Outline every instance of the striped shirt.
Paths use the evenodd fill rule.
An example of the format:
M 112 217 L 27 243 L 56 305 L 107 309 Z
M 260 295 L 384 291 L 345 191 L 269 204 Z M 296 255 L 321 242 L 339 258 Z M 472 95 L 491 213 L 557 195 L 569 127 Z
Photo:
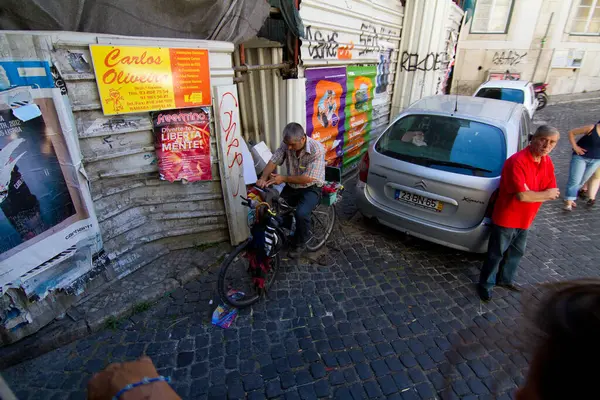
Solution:
M 309 176 L 315 180 L 307 184 L 297 184 L 287 183 L 293 188 L 306 188 L 315 185 L 322 186 L 325 179 L 325 169 L 326 165 L 325 158 L 325 150 L 322 144 L 315 140 L 307 136 L 305 147 L 301 150 L 299 156 L 295 150 L 289 150 L 287 145 L 284 142 L 275 152 L 270 161 L 279 166 L 285 161 L 289 176 Z

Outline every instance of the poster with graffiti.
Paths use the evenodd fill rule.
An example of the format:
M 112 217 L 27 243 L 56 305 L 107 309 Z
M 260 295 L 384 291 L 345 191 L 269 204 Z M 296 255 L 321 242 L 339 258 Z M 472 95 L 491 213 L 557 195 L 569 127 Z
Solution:
M 207 107 L 193 109 L 161 111 L 153 113 L 152 117 L 155 142 L 160 178 L 171 182 L 180 181 L 192 182 L 212 179 L 210 152 L 210 113 Z
M 8 287 L 17 285 L 29 278 L 33 270 L 37 273 L 63 259 L 73 256 L 85 243 L 87 253 L 100 251 L 102 246 L 97 222 L 87 186 L 79 173 L 81 162 L 74 137 L 63 133 L 55 104 L 62 108 L 60 89 L 42 89 L 32 90 L 22 87 L 0 92 L 0 294 Z M 85 268 L 92 269 L 91 262 Z
M 367 150 L 371 132 L 372 122 L 373 99 L 376 83 L 377 68 L 374 64 L 373 66 L 347 66 L 347 86 L 345 134 L 343 148 L 343 169 L 352 168 L 352 163 L 358 161 L 361 155 Z
M 326 150 L 326 160 L 328 165 L 340 167 L 342 163 L 343 145 L 345 126 L 346 88 L 346 67 L 337 67 L 335 68 L 323 68 L 306 70 L 306 85 L 307 135 L 322 143 Z

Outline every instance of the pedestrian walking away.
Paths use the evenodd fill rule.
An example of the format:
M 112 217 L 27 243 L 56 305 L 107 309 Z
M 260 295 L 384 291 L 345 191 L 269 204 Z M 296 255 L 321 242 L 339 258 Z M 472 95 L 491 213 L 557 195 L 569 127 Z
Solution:
M 291 250 L 289 254 L 290 258 L 296 258 L 304 252 L 311 228 L 311 213 L 320 203 L 322 186 L 325 180 L 325 151 L 323 145 L 306 135 L 302 126 L 297 123 L 289 123 L 283 130 L 283 144 L 276 150 L 257 183 L 257 186 L 262 187 L 287 183 L 281 194 L 290 206 L 296 207 L 295 216 L 297 225 Z M 287 168 L 288 175 L 273 174 L 276 167 L 282 165 L 285 160 Z
M 596 169 L 596 170 L 589 180 L 584 184 L 582 188 L 578 193 L 580 198 L 586 200 L 587 207 L 593 207 L 595 204 L 596 196 L 600 187 L 600 167 Z
M 478 287 L 478 294 L 482 300 L 489 301 L 492 296 L 492 290 L 495 285 L 517 291 L 520 289 L 513 283 L 517 268 L 525 251 L 528 230 L 543 202 L 558 199 L 560 194 L 557 186 L 553 163 L 548 155 L 555 148 L 560 136 L 556 128 L 543 124 L 536 131 L 529 146 L 510 157 L 505 163 L 502 171 L 498 196 L 493 210 L 491 231 L 486 259 L 482 267 Z
M 575 201 L 581 188 L 595 172 L 600 166 L 600 131 L 597 123 L 594 125 L 587 125 L 574 129 L 569 132 L 569 140 L 573 149 L 573 153 L 570 165 L 568 182 L 565 195 L 564 208 L 565 211 L 571 211 L 576 205 Z M 580 135 L 583 135 L 576 143 L 575 138 Z M 588 204 L 592 205 L 596 202 L 593 201 Z

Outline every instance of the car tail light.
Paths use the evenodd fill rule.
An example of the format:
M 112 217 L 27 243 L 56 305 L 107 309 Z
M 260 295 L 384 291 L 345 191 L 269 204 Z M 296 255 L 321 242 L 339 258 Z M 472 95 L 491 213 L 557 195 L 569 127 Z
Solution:
M 370 162 L 368 151 L 363 157 L 359 165 L 359 180 L 366 183 L 367 181 L 368 174 L 369 170 Z
M 491 196 L 486 210 L 485 217 L 490 218 L 492 217 L 494 207 L 499 193 L 499 189 L 496 189 Z

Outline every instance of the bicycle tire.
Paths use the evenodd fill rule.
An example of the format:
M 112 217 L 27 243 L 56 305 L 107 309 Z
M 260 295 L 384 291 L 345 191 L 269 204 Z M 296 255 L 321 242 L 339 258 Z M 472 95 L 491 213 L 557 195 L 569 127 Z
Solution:
M 324 229 L 325 233 L 321 240 L 317 239 L 313 243 L 314 234 L 312 234 L 306 245 L 308 251 L 314 252 L 317 251 L 325 245 L 331 234 L 333 230 L 335 224 L 336 216 L 335 210 L 333 205 L 329 206 L 320 206 L 315 209 L 311 215 L 311 231 L 317 228 Z M 322 207 L 324 207 L 327 209 L 328 219 L 327 226 L 323 226 L 317 227 L 316 224 L 321 224 L 321 223 L 314 214 Z
M 246 249 L 249 243 L 249 239 L 235 248 L 223 261 L 220 268 L 217 281 L 217 290 L 222 301 L 236 308 L 244 308 L 252 305 L 259 301 L 261 297 L 260 295 L 255 293 L 240 300 L 234 299 L 227 295 L 230 289 L 231 288 L 226 287 L 226 276 L 229 269 L 237 258 L 243 256 L 242 254 Z M 272 272 L 265 282 L 265 290 L 267 293 L 274 283 L 280 263 L 280 257 L 278 253 L 272 260 L 271 268 Z M 251 279 L 250 275 L 245 272 L 249 282 Z M 245 266 L 247 270 L 247 264 Z

